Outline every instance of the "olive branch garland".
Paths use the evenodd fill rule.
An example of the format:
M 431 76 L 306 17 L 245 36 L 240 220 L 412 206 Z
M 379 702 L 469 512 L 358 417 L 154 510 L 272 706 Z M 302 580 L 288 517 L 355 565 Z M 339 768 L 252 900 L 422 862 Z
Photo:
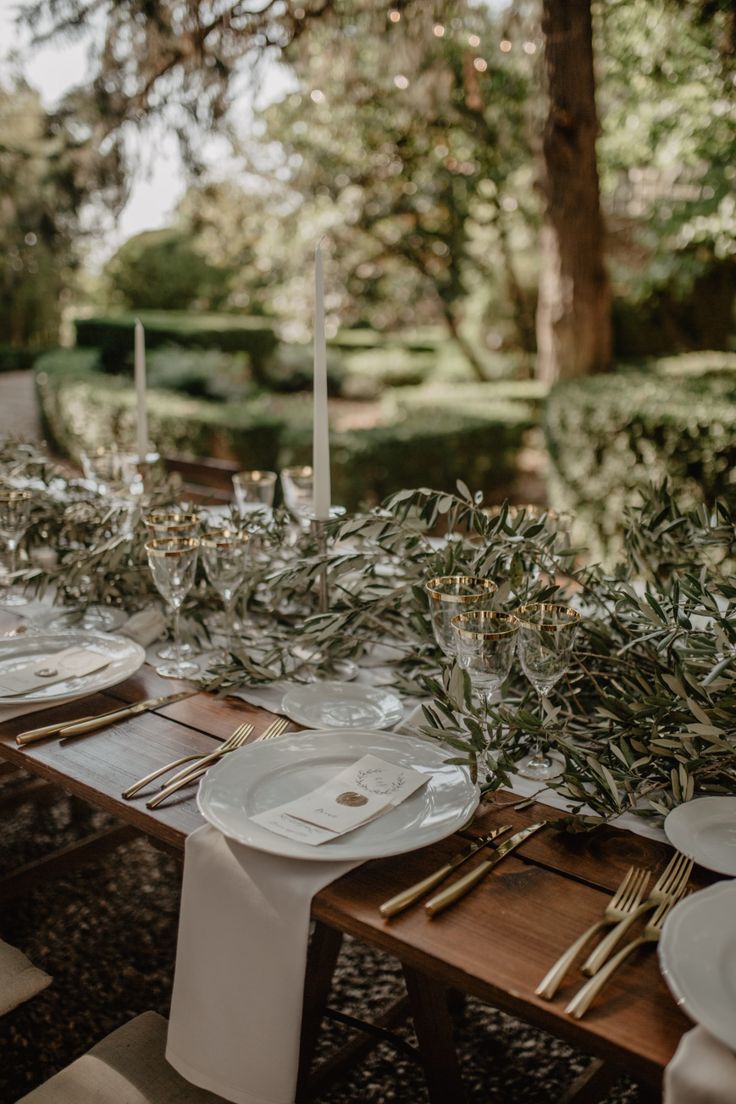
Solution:
M 683 513 L 665 485 L 627 513 L 624 558 L 612 568 L 577 566 L 581 550 L 565 545 L 551 515 L 507 508 L 486 512 L 479 498 L 460 481 L 454 494 L 423 488 L 399 491 L 374 511 L 329 522 L 330 611 L 317 613 L 316 588 L 323 563 L 313 534 L 295 528 L 283 510 L 249 519 L 254 553 L 239 604 L 244 627 L 230 661 L 214 671 L 221 690 L 324 673 L 337 658 L 363 658 L 380 646 L 397 691 L 431 696 L 421 731 L 451 747 L 458 762 L 481 763 L 481 782 L 489 792 L 509 785 L 514 766 L 531 738 L 541 737 L 564 752 L 566 772 L 550 784 L 571 802 L 573 826 L 586 829 L 627 811 L 653 819 L 696 794 L 736 793 L 736 587 L 731 582 L 736 544 L 736 518 L 727 502 Z M 32 478 L 37 489 L 26 544 L 31 556 L 29 584 L 41 594 L 52 585 L 65 598 L 138 607 L 157 597 L 145 563 L 142 510 L 177 502 L 177 488 L 163 480 L 133 513 L 123 533 L 118 511 L 30 448 L 0 446 L 0 465 L 14 477 Z M 429 577 L 446 574 L 476 574 L 494 578 L 499 586 L 493 605 L 503 611 L 529 601 L 576 601 L 583 614 L 572 663 L 541 717 L 533 693 L 517 666 L 508 680 L 500 706 L 479 710 L 466 671 L 442 663 L 433 637 L 423 585 Z M 206 618 L 220 603 L 201 576 L 186 608 L 206 633 Z M 37 552 L 50 543 L 56 560 L 35 562 Z

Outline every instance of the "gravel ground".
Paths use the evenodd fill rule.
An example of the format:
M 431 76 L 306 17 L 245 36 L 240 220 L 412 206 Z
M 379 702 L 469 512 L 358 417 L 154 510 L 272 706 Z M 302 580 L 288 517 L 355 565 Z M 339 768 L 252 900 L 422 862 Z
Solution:
M 174 958 L 180 879 L 179 865 L 140 839 L 96 862 L 1 907 L 0 936 L 22 949 L 55 979 L 51 987 L 4 1018 L 0 1026 L 0 1104 L 9 1104 L 90 1047 L 100 1037 L 147 1008 L 167 1014 Z M 586 1063 L 586 1058 L 555 1039 L 470 999 L 456 1021 L 456 1040 L 469 1092 L 469 1104 L 545 1104 L 555 1100 Z M 0 850 L 0 874 L 113 821 L 62 795 L 52 806 L 23 805 L 6 814 Z M 427 1098 L 420 1070 L 388 1044 L 381 1044 L 372 1055 L 319 1099 L 324 1104 L 423 1104 Z M 356 1016 L 374 1010 L 401 990 L 395 961 L 350 940 L 342 954 L 331 1005 Z M 623 1080 L 606 1099 L 606 1104 L 632 1104 L 635 1088 Z M 339 1025 L 328 1023 L 321 1042 L 325 1053 L 346 1036 Z M 19 783 L 14 779 L 0 779 L 0 793 Z

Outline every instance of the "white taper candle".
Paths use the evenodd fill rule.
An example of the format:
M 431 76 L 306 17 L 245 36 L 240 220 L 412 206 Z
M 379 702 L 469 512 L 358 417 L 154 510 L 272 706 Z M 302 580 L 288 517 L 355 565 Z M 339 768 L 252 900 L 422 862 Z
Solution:
M 135 326 L 134 349 L 134 366 L 136 398 L 137 449 L 139 461 L 145 461 L 149 451 L 148 430 L 146 408 L 146 374 L 144 329 L 140 320 L 136 320 Z
M 321 249 L 318 243 L 315 252 L 314 354 L 313 397 L 313 508 L 315 519 L 324 520 L 329 518 L 331 498 L 329 435 L 324 304 L 324 285 Z

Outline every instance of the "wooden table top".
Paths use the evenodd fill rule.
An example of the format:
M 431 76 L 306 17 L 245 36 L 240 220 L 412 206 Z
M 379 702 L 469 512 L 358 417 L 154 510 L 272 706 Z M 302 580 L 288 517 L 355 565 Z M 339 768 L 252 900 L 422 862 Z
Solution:
M 530 838 L 469 896 L 432 921 L 419 906 L 388 922 L 378 912 L 378 904 L 425 875 L 458 851 L 462 841 L 454 837 L 412 853 L 368 862 L 321 891 L 313 901 L 313 917 L 381 948 L 437 980 L 467 992 L 564 1039 L 588 1053 L 614 1061 L 635 1077 L 656 1083 L 689 1023 L 672 999 L 659 972 L 655 953 L 640 954 L 624 965 L 582 1021 L 566 1016 L 563 1008 L 584 978 L 572 973 L 552 1003 L 536 997 L 533 990 L 557 956 L 587 926 L 600 917 L 608 898 L 631 863 L 660 871 L 672 854 L 670 847 L 627 832 L 607 828 L 576 836 L 548 828 Z M 154 811 L 145 809 L 145 794 L 128 803 L 119 794 L 137 778 L 190 751 L 207 752 L 244 720 L 252 719 L 255 739 L 273 719 L 271 714 L 234 699 L 220 699 L 204 694 L 125 720 L 112 727 L 64 741 L 54 737 L 24 749 L 15 746 L 16 733 L 62 718 L 66 720 L 180 688 L 176 681 L 162 680 L 148 665 L 121 686 L 90 698 L 5 722 L 0 733 L 0 756 L 58 784 L 136 827 L 170 848 L 181 851 L 188 834 L 203 823 L 191 790 Z M 523 810 L 506 809 L 512 795 L 501 794 L 484 802 L 468 835 L 481 834 L 494 824 L 510 823 L 517 827 L 538 819 L 558 820 L 563 814 L 539 804 Z M 697 869 L 691 885 L 706 885 L 715 879 Z

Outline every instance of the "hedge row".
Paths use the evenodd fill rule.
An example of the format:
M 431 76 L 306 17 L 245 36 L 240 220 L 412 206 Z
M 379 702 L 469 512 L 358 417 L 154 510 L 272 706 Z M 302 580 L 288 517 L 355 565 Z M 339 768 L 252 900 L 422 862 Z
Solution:
M 552 506 L 571 511 L 577 519 L 577 538 L 588 546 L 595 557 L 612 555 L 620 545 L 624 510 L 647 486 L 668 477 L 683 504 L 725 497 L 732 499 L 736 491 L 736 353 L 693 353 L 652 362 L 646 370 L 628 371 L 558 384 L 550 393 L 545 412 L 545 431 L 550 459 L 548 487 Z
M 113 440 L 132 449 L 135 439 L 135 392 L 126 381 L 100 374 L 98 351 L 91 349 L 59 350 L 41 356 L 35 366 L 36 389 L 45 435 L 60 453 L 78 459 L 81 450 L 106 446 Z M 217 403 L 184 396 L 173 392 L 149 390 L 147 398 L 150 437 L 162 454 L 236 459 L 245 467 L 270 469 L 277 465 L 284 422 L 268 409 L 267 401 L 256 399 L 241 403 Z
M 529 403 L 495 402 L 489 390 L 487 404 L 473 403 L 473 409 L 434 404 L 418 391 L 400 410 L 392 410 L 388 424 L 372 428 L 332 434 L 333 499 L 351 509 L 374 502 L 407 485 L 426 485 L 451 490 L 459 477 L 475 488 L 489 489 L 505 484 L 513 475 L 525 432 L 537 420 Z M 307 395 L 283 397 L 275 402 L 265 395 L 241 402 L 217 403 L 163 391 L 149 391 L 148 406 L 151 438 L 162 453 L 235 459 L 245 467 L 278 469 L 290 463 L 311 462 L 311 398 Z M 135 400 L 131 385 L 100 373 L 95 349 L 75 349 L 47 353 L 36 365 L 37 392 L 48 439 L 64 454 L 77 457 L 81 449 L 104 445 L 113 440 L 133 444 Z
M 145 327 L 147 350 L 171 344 L 187 348 L 214 348 L 227 352 L 246 352 L 256 372 L 275 350 L 278 343 L 272 324 L 266 319 L 245 317 L 240 315 L 206 314 L 169 311 L 142 311 L 138 315 L 124 314 L 76 319 L 74 323 L 77 347 L 99 349 L 103 370 L 113 373 L 119 372 L 132 362 L 135 322 L 138 317 Z

